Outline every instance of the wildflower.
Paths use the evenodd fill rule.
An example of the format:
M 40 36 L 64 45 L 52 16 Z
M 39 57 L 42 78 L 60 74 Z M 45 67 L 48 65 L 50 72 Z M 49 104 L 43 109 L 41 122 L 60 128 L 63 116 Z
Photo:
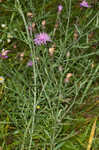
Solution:
M 1 24 L 1 27 L 4 28 L 6 27 L 6 24 Z
M 62 5 L 58 5 L 58 12 L 60 13 L 62 11 L 63 7 Z
M 40 109 L 40 106 L 38 105 L 35 107 L 38 109 Z
M 0 83 L 4 83 L 4 77 L 2 76 L 0 76 Z
M 90 8 L 92 6 L 88 5 L 88 3 L 84 0 L 80 3 L 81 8 L 82 7 Z
M 7 41 L 7 43 L 10 43 L 11 41 L 12 40 L 8 38 Z
M 6 56 L 8 55 L 4 56 L 1 54 L 0 53 L 0 57 L 4 59 L 8 58 L 8 56 Z
M 2 52 L 2 56 L 7 56 L 7 55 L 10 51 L 11 50 L 7 50 L 3 49 Z
M 8 58 L 7 54 L 11 51 L 10 50 L 6 50 L 4 48 L 0 54 L 0 57 L 4 59 Z
M 27 64 L 27 66 L 32 66 L 33 65 L 33 61 L 29 61 Z
M 51 40 L 47 33 L 43 33 L 45 32 L 38 34 L 35 36 L 34 43 L 37 45 L 43 45 L 48 43 L 46 42 L 51 42 Z

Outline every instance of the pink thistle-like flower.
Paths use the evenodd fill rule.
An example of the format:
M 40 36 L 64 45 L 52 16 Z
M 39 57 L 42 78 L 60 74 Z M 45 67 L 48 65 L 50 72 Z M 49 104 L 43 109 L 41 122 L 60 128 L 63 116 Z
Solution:
M 27 64 L 27 66 L 31 66 L 30 67 L 33 65 L 33 61 L 30 60 Z
M 84 0 L 80 3 L 81 8 L 82 7 L 90 8 L 91 6 L 87 4 L 89 3 Z
M 61 12 L 63 8 L 63 6 L 62 5 L 58 5 L 58 12 Z
M 9 56 L 0 54 L 0 57 L 3 59 L 9 58 L 7 57 Z
M 3 48 L 2 52 L 2 56 L 6 56 L 10 51 L 11 50 L 4 50 Z
M 3 49 L 0 55 L 0 57 L 4 59 L 8 58 L 7 54 L 11 51 L 9 50 L 7 50 Z
M 36 34 L 35 36 L 34 43 L 37 45 L 43 45 L 48 43 L 46 42 L 51 42 L 51 40 L 48 34 L 43 32 L 44 33 Z

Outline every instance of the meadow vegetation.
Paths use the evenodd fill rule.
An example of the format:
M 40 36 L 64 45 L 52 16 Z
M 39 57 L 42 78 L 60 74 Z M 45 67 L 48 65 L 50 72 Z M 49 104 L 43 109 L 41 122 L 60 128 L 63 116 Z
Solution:
M 78 0 L 22 0 L 0 0 L 0 150 L 92 150 L 99 150 L 99 75 L 99 2 L 95 0 L 82 1 Z

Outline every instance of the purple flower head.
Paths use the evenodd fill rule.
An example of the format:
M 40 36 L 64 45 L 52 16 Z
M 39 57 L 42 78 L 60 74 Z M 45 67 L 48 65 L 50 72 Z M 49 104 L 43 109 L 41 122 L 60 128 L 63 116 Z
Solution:
M 0 55 L 1 58 L 4 59 L 8 58 L 7 54 L 11 51 L 9 50 L 7 50 L 3 49 Z
M 82 7 L 90 8 L 92 6 L 88 5 L 88 3 L 84 0 L 80 3 L 81 8 Z
M 51 40 L 47 33 L 43 33 L 45 32 L 38 34 L 35 35 L 34 43 L 37 45 L 43 45 L 48 43 L 46 42 L 51 42 Z
M 63 6 L 62 5 L 58 5 L 58 12 L 61 12 L 63 8 Z
M 27 64 L 27 66 L 32 66 L 33 65 L 33 61 L 29 61 Z
M 2 53 L 2 55 L 5 56 L 11 51 L 9 50 L 4 50 L 3 48 Z
M 7 57 L 9 56 L 0 54 L 0 57 L 3 59 L 9 58 Z

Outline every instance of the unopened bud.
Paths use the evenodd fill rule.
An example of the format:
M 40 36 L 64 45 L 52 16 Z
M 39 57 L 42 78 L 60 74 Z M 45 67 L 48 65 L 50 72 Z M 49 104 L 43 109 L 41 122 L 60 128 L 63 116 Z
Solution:
M 74 33 L 74 40 L 77 40 L 78 38 L 78 32 L 76 30 Z
M 35 30 L 35 27 L 36 25 L 33 21 L 32 25 L 32 29 Z
M 32 12 L 28 12 L 27 15 L 27 17 L 33 17 L 33 16 Z
M 49 52 L 50 56 L 53 56 L 55 49 L 54 47 L 50 48 L 49 47 Z
M 72 75 L 72 73 L 68 73 L 66 77 L 66 78 L 70 78 Z
M 45 26 L 46 25 L 46 21 L 44 19 L 42 22 L 42 26 Z
M 70 52 L 68 51 L 66 55 L 67 58 L 71 57 L 70 56 Z

